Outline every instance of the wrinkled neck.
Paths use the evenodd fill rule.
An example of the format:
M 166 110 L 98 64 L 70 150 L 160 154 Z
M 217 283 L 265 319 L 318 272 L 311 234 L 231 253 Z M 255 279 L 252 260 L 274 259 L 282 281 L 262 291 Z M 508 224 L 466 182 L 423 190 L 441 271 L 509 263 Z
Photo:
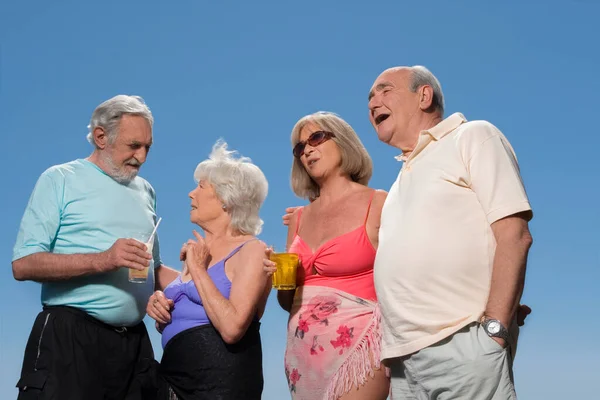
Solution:
M 420 117 L 412 120 L 407 129 L 407 135 L 406 135 L 395 143 L 389 143 L 393 146 L 401 150 L 404 156 L 409 157 L 417 145 L 421 132 L 432 128 L 441 122 L 444 119 L 437 113 L 423 113 Z
M 244 235 L 237 230 L 233 228 L 229 223 L 226 224 L 221 221 L 215 221 L 215 223 L 209 223 L 204 226 L 200 226 L 205 234 L 205 242 L 210 249 L 211 244 L 229 240 L 234 239 L 240 236 Z

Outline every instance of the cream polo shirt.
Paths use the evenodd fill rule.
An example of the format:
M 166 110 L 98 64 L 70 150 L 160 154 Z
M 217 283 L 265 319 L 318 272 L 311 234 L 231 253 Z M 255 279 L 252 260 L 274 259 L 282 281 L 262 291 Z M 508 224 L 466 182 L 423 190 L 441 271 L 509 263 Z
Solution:
M 421 132 L 416 147 L 408 158 L 400 156 L 404 164 L 386 199 L 382 212 L 378 248 L 374 269 L 375 286 L 382 313 L 382 360 L 407 355 L 429 346 L 449 336 L 479 318 L 484 313 L 489 293 L 494 255 L 496 246 L 491 224 L 502 218 L 531 209 L 520 175 L 515 153 L 507 140 L 495 126 L 485 121 L 467 121 L 461 113 L 455 113 L 431 129 Z

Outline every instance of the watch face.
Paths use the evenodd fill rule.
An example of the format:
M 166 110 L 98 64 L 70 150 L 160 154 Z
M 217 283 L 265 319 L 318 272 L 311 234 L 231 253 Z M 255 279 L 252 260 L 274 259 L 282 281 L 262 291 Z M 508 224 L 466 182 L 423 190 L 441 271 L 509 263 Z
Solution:
M 491 321 L 488 325 L 488 329 L 487 330 L 492 334 L 497 334 L 501 330 L 499 322 L 495 321 Z

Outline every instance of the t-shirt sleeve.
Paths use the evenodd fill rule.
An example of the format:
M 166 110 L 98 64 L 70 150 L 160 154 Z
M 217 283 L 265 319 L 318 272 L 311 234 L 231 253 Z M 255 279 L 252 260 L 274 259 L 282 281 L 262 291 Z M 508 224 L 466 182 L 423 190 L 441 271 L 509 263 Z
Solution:
M 490 224 L 509 216 L 522 212 L 531 211 L 531 208 L 520 173 L 518 163 L 513 150 L 508 141 L 497 128 L 490 124 L 476 127 L 487 131 L 482 135 L 472 135 L 471 140 L 484 139 L 479 143 L 471 147 L 472 153 L 468 165 L 471 181 L 471 188 L 476 194 Z
M 13 261 L 35 253 L 44 252 L 51 252 L 60 225 L 62 210 L 62 194 L 64 186 L 64 181 L 60 173 L 54 169 L 49 169 L 42 174 L 38 180 L 31 195 L 22 218 L 15 245 L 13 251 Z

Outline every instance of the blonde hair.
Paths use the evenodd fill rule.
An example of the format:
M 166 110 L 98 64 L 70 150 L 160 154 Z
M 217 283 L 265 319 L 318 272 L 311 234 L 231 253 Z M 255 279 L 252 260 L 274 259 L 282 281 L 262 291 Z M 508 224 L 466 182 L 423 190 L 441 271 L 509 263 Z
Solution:
M 339 148 L 342 161 L 341 168 L 353 181 L 366 186 L 372 175 L 372 160 L 358 136 L 351 126 L 335 113 L 320 111 L 305 116 L 298 121 L 292 129 L 291 138 L 292 149 L 300 140 L 300 132 L 307 124 L 312 123 L 324 130 L 334 133 L 335 137 L 331 138 Z M 316 182 L 312 179 L 305 169 L 299 158 L 294 157 L 291 173 L 291 183 L 292 189 L 296 195 L 302 198 L 314 199 L 319 196 L 320 189 Z

